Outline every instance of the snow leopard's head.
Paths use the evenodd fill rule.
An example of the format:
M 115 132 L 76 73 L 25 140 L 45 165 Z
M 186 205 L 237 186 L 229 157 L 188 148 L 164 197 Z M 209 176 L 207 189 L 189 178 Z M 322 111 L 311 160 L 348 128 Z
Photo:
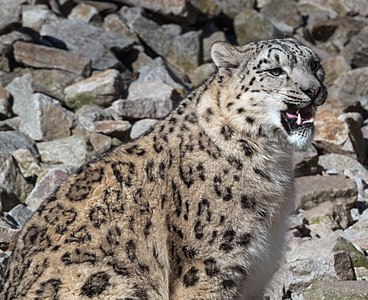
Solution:
M 276 39 L 255 42 L 239 47 L 235 47 L 223 42 L 215 42 L 211 49 L 212 58 L 218 69 L 218 74 L 222 80 L 222 85 L 228 85 L 228 93 L 226 103 L 223 103 L 225 109 L 232 115 L 232 119 L 239 124 L 243 122 L 245 127 L 254 128 L 258 126 L 276 133 L 280 129 L 282 134 L 286 135 L 289 142 L 297 148 L 302 148 L 313 138 L 316 107 L 323 104 L 327 97 L 327 90 L 324 84 L 324 72 L 317 54 L 309 48 L 299 43 L 296 39 L 290 38 Z

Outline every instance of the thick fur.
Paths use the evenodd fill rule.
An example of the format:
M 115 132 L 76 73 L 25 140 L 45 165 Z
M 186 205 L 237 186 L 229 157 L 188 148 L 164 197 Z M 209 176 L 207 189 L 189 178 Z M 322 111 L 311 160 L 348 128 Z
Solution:
M 212 57 L 218 68 L 217 72 L 202 85 L 191 93 L 168 117 L 161 121 L 146 135 L 131 143 L 120 147 L 85 165 L 65 182 L 38 210 L 25 226 L 15 247 L 6 276 L 0 299 L 261 299 L 265 286 L 278 266 L 282 250 L 286 218 L 292 207 L 294 195 L 292 161 L 292 145 L 304 144 L 311 138 L 288 133 L 281 123 L 280 113 L 290 103 L 304 106 L 312 100 L 301 90 L 321 84 L 323 80 L 323 70 L 313 73 L 307 68 L 309 60 L 318 58 L 311 50 L 292 39 L 256 42 L 242 47 L 234 47 L 224 43 L 216 43 L 212 48 Z M 280 67 L 285 70 L 285 76 L 273 76 L 264 70 Z

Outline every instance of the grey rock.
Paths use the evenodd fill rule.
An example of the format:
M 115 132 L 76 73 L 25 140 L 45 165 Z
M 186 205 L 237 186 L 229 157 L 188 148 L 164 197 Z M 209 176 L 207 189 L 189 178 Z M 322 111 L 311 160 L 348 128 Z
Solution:
M 0 31 L 2 31 L 7 25 L 21 21 L 20 20 L 21 12 L 21 8 L 20 4 L 24 1 L 20 0 L 2 0 L 2 2 L 0 6 Z
M 11 70 L 9 58 L 8 58 L 11 53 L 11 48 L 9 45 L 5 45 L 1 43 L 0 44 L 0 70 L 6 72 L 10 72 Z
M 131 139 L 135 139 L 144 134 L 145 133 L 158 122 L 158 120 L 152 119 L 143 119 L 134 123 L 134 125 L 133 125 L 130 133 L 130 137 Z
M 39 141 L 43 140 L 46 141 L 66 137 L 70 135 L 70 129 L 73 123 L 73 113 L 62 107 L 59 101 L 40 93 L 34 93 L 23 105 L 22 110 L 18 114 L 22 117 L 19 129 L 20 131 L 35 141 Z
M 73 20 L 77 20 L 82 21 L 88 23 L 92 20 L 92 18 L 98 14 L 98 10 L 94 6 L 81 2 L 76 5 L 72 10 L 68 16 L 68 19 Z
M 303 209 L 309 209 L 325 201 L 331 201 L 337 203 L 340 201 L 346 204 L 347 207 L 352 208 L 355 204 L 357 200 L 357 189 L 354 181 L 343 176 L 306 176 L 297 178 L 295 182 L 296 188 L 296 208 Z
M 344 47 L 342 54 L 350 63 L 353 68 L 367 67 L 368 65 L 368 26 L 366 26 L 356 35 L 352 37 L 348 45 Z
M 7 34 L 0 35 L 0 43 L 6 46 L 11 46 L 14 42 L 19 40 L 26 41 L 30 41 L 32 40 L 30 36 L 24 33 L 22 33 L 17 31 L 13 31 Z
M 52 21 L 42 26 L 40 34 L 43 35 L 48 35 L 63 41 L 67 46 L 69 50 L 91 59 L 93 68 L 102 57 L 106 56 L 106 52 L 110 51 L 113 48 L 122 52 L 126 51 L 132 47 L 134 40 L 128 37 L 124 37 L 117 33 L 104 31 L 103 29 L 80 21 L 61 19 L 57 21 Z
M 125 140 L 125 136 L 126 136 L 131 127 L 131 125 L 129 121 L 117 120 L 104 120 L 102 121 L 96 121 L 93 123 L 95 132 L 100 133 L 114 137 L 116 137 L 122 140 Z
M 368 298 L 368 284 L 364 281 L 322 281 L 314 283 L 307 289 L 303 292 L 303 300 L 309 300 L 324 299 L 329 300 L 336 299 L 334 300 L 342 299 L 359 300 L 363 300 Z
M 106 135 L 87 130 L 83 127 L 77 126 L 77 127 L 73 129 L 73 135 L 82 135 L 86 137 L 89 141 L 89 142 L 92 146 L 96 154 L 100 154 L 106 151 L 111 148 L 113 138 L 110 137 Z M 92 130 L 95 127 L 91 127 L 91 131 Z M 93 124 L 90 126 L 94 126 Z
M 6 90 L 12 95 L 13 99 L 13 104 L 12 109 L 15 114 L 20 115 L 21 115 L 25 104 L 31 97 L 33 93 L 33 88 L 32 75 L 29 73 L 26 74 L 21 76 L 14 79 L 6 86 Z
M 241 10 L 246 9 L 251 9 L 255 7 L 256 0 L 240 0 L 236 1 L 220 0 L 214 0 L 214 1 L 224 14 L 230 17 L 230 18 L 234 18 Z
M 12 152 L 20 149 L 24 149 L 29 150 L 35 158 L 38 154 L 37 150 L 33 142 L 28 138 L 21 133 L 17 131 L 0 131 L 0 152 L 3 153 L 12 153 Z
M 205 1 L 201 0 L 191 0 L 191 4 L 196 10 L 200 11 L 200 13 L 205 15 L 210 18 L 213 17 L 217 16 L 221 13 L 221 9 L 216 2 L 218 1 L 214 0 L 209 0 Z M 239 1 L 231 1 L 231 3 L 237 2 Z
M 46 171 L 39 177 L 34 188 L 27 198 L 25 202 L 27 204 L 27 208 L 33 212 L 37 210 L 40 204 L 49 197 L 56 187 L 60 186 L 60 184 L 64 182 L 68 175 L 67 170 L 54 168 Z
M 130 31 L 129 27 L 127 25 L 118 14 L 109 14 L 104 18 L 103 29 L 109 32 L 114 32 L 123 36 L 126 36 L 131 38 L 135 40 L 138 40 L 137 36 L 134 32 Z
M 139 70 L 139 76 L 137 80 L 145 82 L 149 81 L 160 80 L 176 89 L 180 91 L 184 91 L 184 87 L 178 80 L 174 79 L 172 73 L 161 57 L 157 57 L 159 58 L 154 59 L 152 63 L 147 65 L 142 66 Z
M 103 106 L 110 104 L 114 100 L 118 99 L 122 91 L 122 82 L 119 75 L 118 71 L 114 69 L 109 69 L 88 78 L 66 87 L 64 91 L 65 95 L 65 101 L 67 105 L 74 108 L 78 108 L 86 104 L 95 104 Z
M 42 172 L 43 171 L 39 164 L 39 163 L 32 154 L 30 150 L 26 149 L 17 149 L 11 153 L 17 162 L 19 168 L 22 174 L 25 178 L 35 176 L 39 176 Z
M 23 5 L 21 6 L 22 12 L 21 16 L 22 18 L 22 24 L 24 27 L 28 27 L 38 32 L 46 21 L 52 19 L 57 20 L 56 16 L 52 11 L 48 9 L 47 5 L 42 4 L 39 4 L 35 5 Z
M 311 24 L 315 23 L 316 21 L 335 18 L 338 16 L 337 12 L 323 4 L 322 1 L 321 1 L 300 0 L 297 4 L 298 10 L 302 16 L 308 16 L 308 23 Z
M 119 0 L 123 3 L 136 6 L 141 7 L 162 15 L 188 17 L 188 13 L 186 2 L 185 0 Z
M 75 167 L 79 167 L 84 163 L 91 158 L 91 148 L 86 137 L 73 135 L 69 137 L 48 142 L 42 142 L 37 144 L 37 147 L 41 156 L 41 161 L 48 164 L 62 164 L 68 166 Z
M 294 166 L 294 172 L 296 177 L 312 175 L 314 175 L 318 173 L 318 153 L 314 146 L 310 145 L 307 149 L 294 152 L 294 158 L 293 162 Z
M 240 45 L 243 45 L 253 41 L 275 37 L 276 33 L 276 30 L 270 20 L 269 20 L 261 14 L 256 11 L 252 9 L 245 9 L 235 16 L 234 21 L 234 29 L 236 34 L 237 40 Z
M 360 249 L 367 252 L 368 250 L 368 242 L 367 238 L 368 226 L 368 211 L 366 210 L 365 210 L 356 223 L 352 226 L 343 231 L 342 236 L 352 243 L 355 246 L 359 249 Z
M 12 220 L 8 220 L 4 218 L 0 218 L 0 243 L 3 244 L 10 244 L 14 243 L 20 231 L 20 228 L 18 228 L 17 224 L 12 222 Z
M 178 96 L 174 88 L 160 80 L 156 80 L 152 81 L 135 81 L 130 84 L 128 91 L 128 95 L 127 100 L 135 100 L 137 99 L 148 98 L 167 99 L 174 100 L 178 98 Z
M 78 109 L 75 114 L 77 120 L 81 126 L 85 129 L 90 131 L 94 131 L 94 122 L 97 121 L 108 120 L 112 120 L 112 115 L 106 110 L 99 106 L 95 105 L 85 105 Z
M 133 71 L 137 73 L 140 69 L 145 67 L 145 66 L 154 64 L 154 60 L 148 55 L 144 52 L 144 48 L 143 47 L 138 45 L 139 46 L 135 46 L 134 49 L 138 54 L 137 53 L 137 58 L 132 64 Z M 160 59 L 162 60 L 163 59 L 159 57 L 159 59 Z
M 17 165 L 15 160 L 10 153 L 0 152 L 0 186 L 2 190 L 1 200 L 3 208 L 5 208 L 7 204 L 6 201 L 14 202 L 14 198 L 21 202 L 23 202 L 32 189 L 32 185 L 27 182 L 20 171 Z
M 203 64 L 198 67 L 189 75 L 191 82 L 193 86 L 197 86 L 203 82 L 207 79 L 215 72 L 216 68 L 217 67 L 213 64 L 215 63 L 205 63 L 207 64 Z
M 202 57 L 201 48 L 201 37 L 199 32 L 195 31 L 191 31 L 178 36 L 173 40 L 171 45 L 170 50 L 166 57 L 171 64 L 172 64 L 185 74 L 189 73 L 197 67 L 201 62 Z
M 28 209 L 25 205 L 21 204 L 19 204 L 10 210 L 5 216 L 8 217 L 10 216 L 19 226 L 19 228 L 23 228 L 23 227 L 27 220 L 31 217 L 32 213 L 32 211 Z
M 11 108 L 10 95 L 5 88 L 0 85 L 0 119 L 7 118 L 11 116 Z
M 297 28 L 301 25 L 302 21 L 300 16 L 298 13 L 297 2 L 290 0 L 271 0 L 266 4 L 262 7 L 261 12 L 264 16 L 268 18 L 279 31 L 291 34 L 293 33 L 295 28 Z
M 347 72 L 343 74 L 336 79 L 336 94 L 340 100 L 348 105 L 355 101 L 360 101 L 362 105 L 365 109 L 368 109 L 368 87 L 365 83 L 367 82 L 368 78 L 368 67 L 361 67 L 363 68 L 354 69 Z
M 368 14 L 368 8 L 365 0 L 356 0 L 352 1 L 340 0 L 314 0 L 314 2 L 320 3 L 327 8 L 333 9 L 338 15 L 357 15 L 359 14 L 363 16 L 367 16 Z
M 351 68 L 349 64 L 345 58 L 341 55 L 337 55 L 335 56 L 327 57 L 327 58 L 323 60 L 323 66 L 325 70 L 326 74 L 326 82 L 333 82 L 341 75 L 346 72 L 350 70 Z
M 116 113 L 119 117 L 124 118 L 132 118 L 136 119 L 151 118 L 155 118 L 157 119 L 162 118 L 169 114 L 173 107 L 171 99 L 147 98 L 141 98 L 133 100 L 125 99 L 114 101 L 111 107 L 111 110 Z

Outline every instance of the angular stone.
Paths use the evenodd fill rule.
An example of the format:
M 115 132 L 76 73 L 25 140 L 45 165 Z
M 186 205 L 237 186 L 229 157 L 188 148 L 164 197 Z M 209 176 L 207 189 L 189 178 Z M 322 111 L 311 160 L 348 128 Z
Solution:
M 166 57 L 171 64 L 172 64 L 185 74 L 189 73 L 197 67 L 201 62 L 201 46 L 200 33 L 195 31 L 190 31 L 176 37 L 173 41 L 171 45 L 170 50 Z
M 301 0 L 297 2 L 298 10 L 302 16 L 307 16 L 308 18 L 308 23 L 311 24 L 315 23 L 316 21 L 330 19 L 336 18 L 339 15 L 332 9 L 333 8 L 327 7 L 321 3 L 317 3 L 317 1 L 303 0 Z
M 62 164 L 68 166 L 75 167 L 79 167 L 89 159 L 91 158 L 91 148 L 86 137 L 73 135 L 69 137 L 48 142 L 42 142 L 37 144 L 38 149 L 41 157 L 41 161 L 48 164 Z
M 28 149 L 17 149 L 11 153 L 12 155 L 16 160 L 19 168 L 22 174 L 25 178 L 30 177 L 35 177 L 39 176 L 42 172 L 43 171 L 39 164 L 39 163 Z
M 368 284 L 364 281 L 320 281 L 314 283 L 307 289 L 303 292 L 303 300 L 328 299 L 342 299 L 359 300 L 363 300 L 368 298 Z
M 68 176 L 68 171 L 61 169 L 54 168 L 46 171 L 39 177 L 34 188 L 27 198 L 25 202 L 27 204 L 27 208 L 33 212 L 37 210 L 40 204 L 49 197 L 56 187 L 60 186 L 65 180 Z
M 33 156 L 37 156 L 38 154 L 37 150 L 33 142 L 28 138 L 18 131 L 0 131 L 0 153 L 12 153 L 12 152 L 20 149 L 24 149 L 29 150 L 32 154 Z
M 201 0 L 191 0 L 190 2 L 193 7 L 199 11 L 201 12 L 199 13 L 206 15 L 206 17 L 211 18 L 217 16 L 221 13 L 221 9 L 220 8 L 216 2 L 218 1 L 214 0 L 209 0 L 205 1 Z M 231 1 L 232 3 L 235 1 Z M 227 1 L 225 2 L 230 2 L 228 1 Z M 239 2 L 237 1 L 236 1 L 234 2 Z
M 102 72 L 67 87 L 66 87 L 64 91 L 65 95 L 65 101 L 67 105 L 73 108 L 78 108 L 86 104 L 95 104 L 103 106 L 110 104 L 114 100 L 118 99 L 122 91 L 122 83 L 118 71 L 114 69 L 109 69 Z
M 111 136 L 119 136 L 127 132 L 131 127 L 131 126 L 130 122 L 121 120 L 105 120 L 101 121 L 96 121 L 92 124 L 94 124 L 94 131 L 98 133 L 100 133 Z
M 61 19 L 57 21 L 52 21 L 42 26 L 40 33 L 42 35 L 46 35 L 51 36 L 64 42 L 69 50 L 70 51 L 91 59 L 93 68 L 95 68 L 99 61 L 105 57 L 109 52 L 112 56 L 111 49 L 113 48 L 117 51 L 123 52 L 128 50 L 132 47 L 134 40 L 128 37 L 123 36 L 117 33 L 104 31 L 103 29 L 83 22 L 74 20 Z M 114 63 L 114 64 L 118 62 L 117 58 Z
M 297 2 L 290 0 L 271 0 L 261 8 L 261 14 L 268 18 L 279 31 L 286 33 L 292 34 L 295 28 L 298 28 L 302 22 L 301 17 L 298 13 Z
M 149 98 L 166 99 L 177 100 L 179 96 L 174 89 L 174 88 L 160 80 L 155 80 L 153 81 L 135 81 L 131 83 L 129 87 L 127 99 L 132 100 L 140 99 L 145 98 Z
M 14 78 L 6 87 L 6 90 L 12 95 L 13 99 L 13 104 L 12 109 L 15 114 L 20 115 L 22 112 L 25 104 L 31 97 L 33 93 L 33 87 L 32 76 L 29 72 L 19 77 Z
M 60 102 L 50 97 L 40 93 L 36 93 L 24 104 L 23 109 L 19 114 L 22 117 L 19 130 L 31 138 L 36 141 L 44 140 L 45 141 L 66 137 L 70 135 L 70 129 L 73 123 L 73 113 L 67 110 L 61 106 Z
M 2 0 L 0 7 L 0 31 L 1 31 L 7 26 L 13 23 L 16 23 L 20 21 L 21 11 L 21 4 L 25 1 L 19 0 Z
M 349 105 L 355 101 L 360 101 L 363 107 L 367 110 L 368 108 L 368 86 L 366 83 L 368 80 L 368 67 L 361 67 L 363 68 L 354 69 L 347 72 L 338 77 L 336 81 L 335 85 L 337 89 L 335 92 L 338 97 L 344 104 Z
M 0 119 L 4 119 L 7 118 L 11 116 L 11 110 L 10 95 L 8 91 L 2 86 L 0 84 Z
M 91 61 L 90 59 L 74 53 L 59 49 L 55 48 L 47 47 L 39 45 L 17 41 L 14 45 L 14 52 L 15 60 L 26 65 L 38 68 L 58 69 L 84 76 L 89 76 L 91 69 Z
M 294 172 L 296 177 L 312 175 L 314 175 L 318 173 L 318 153 L 316 149 L 311 144 L 306 150 L 302 151 L 295 151 L 294 154 L 294 158 L 293 162 L 294 166 Z
M 25 205 L 21 204 L 19 204 L 10 210 L 6 215 L 6 217 L 10 217 L 9 216 L 19 225 L 19 228 L 23 228 L 23 227 L 27 220 L 31 217 L 32 213 Z
M 256 1 L 254 0 L 239 0 L 235 1 L 221 0 L 214 0 L 214 1 L 224 14 L 228 16 L 232 19 L 242 10 L 245 9 L 251 9 L 255 7 Z
M 94 131 L 95 130 L 94 123 L 96 121 L 108 120 L 112 120 L 112 115 L 106 110 L 99 106 L 95 105 L 85 105 L 76 111 L 76 118 L 80 125 L 85 129 L 90 131 Z
M 134 123 L 134 125 L 133 125 L 130 133 L 130 137 L 131 139 L 135 139 L 144 134 L 145 133 L 158 122 L 158 120 L 152 119 L 143 119 Z
M 323 66 L 325 70 L 326 74 L 326 82 L 333 82 L 341 75 L 346 72 L 350 70 L 351 68 L 346 59 L 341 55 L 340 55 L 328 57 L 327 58 L 323 60 Z
M 91 21 L 93 17 L 97 15 L 98 11 L 94 6 L 81 2 L 76 5 L 72 10 L 68 16 L 68 19 L 73 20 L 77 20 L 82 21 L 87 23 Z
M 97 154 L 100 154 L 106 151 L 111 148 L 112 144 L 112 138 L 108 136 L 105 135 L 92 132 L 87 136 L 89 136 L 89 140 L 94 149 Z
M 252 9 L 245 9 L 235 16 L 234 21 L 234 29 L 236 34 L 237 40 L 240 45 L 244 45 L 250 42 L 262 39 L 269 39 L 276 36 L 276 30 L 270 20 L 269 20 L 261 14 L 256 11 Z
M 15 160 L 10 153 L 0 152 L 0 185 L 3 190 L 1 196 L 1 200 L 3 208 L 6 209 L 6 202 L 8 201 L 13 202 L 14 197 L 20 201 L 23 202 L 32 189 L 32 185 L 27 182 L 20 171 L 17 165 Z
M 39 4 L 35 5 L 22 5 L 22 26 L 31 28 L 36 31 L 39 32 L 42 26 L 46 21 L 52 19 L 56 21 L 57 17 L 52 11 L 48 9 L 47 5 L 42 4 Z
M 139 40 L 138 39 L 135 33 L 131 32 L 129 28 L 125 22 L 116 14 L 109 14 L 104 18 L 103 29 L 109 32 L 114 32 L 119 34 L 123 36 L 129 37 L 135 40 Z
M 132 118 L 136 119 L 151 118 L 161 119 L 169 114 L 173 107 L 171 99 L 147 98 L 141 98 L 133 100 L 125 99 L 114 101 L 111 107 L 111 110 L 116 113 L 119 117 L 123 118 Z
M 342 234 L 342 236 L 348 240 L 355 246 L 363 251 L 367 253 L 368 249 L 368 241 L 367 237 L 368 227 L 368 212 L 366 209 L 363 214 L 360 217 L 358 221 L 352 226 L 346 229 Z
M 50 70 L 46 69 L 34 69 L 30 72 L 32 72 L 32 78 L 33 88 L 35 92 L 39 92 L 48 95 L 61 101 L 63 101 L 65 96 L 64 94 L 64 90 L 66 87 L 84 79 L 82 76 L 70 73 L 65 71 L 54 69 Z
M 296 208 L 301 209 L 309 209 L 323 202 L 328 201 L 336 203 L 340 202 L 346 204 L 347 207 L 352 208 L 355 204 L 357 200 L 357 189 L 354 181 L 343 176 L 305 176 L 296 178 L 295 184 L 296 186 Z
M 17 227 L 16 224 L 12 224 L 10 220 L 5 220 L 5 218 L 0 218 L 0 244 L 10 244 L 14 243 L 20 231 L 20 228 Z
M 145 66 L 153 64 L 153 60 L 154 61 L 150 56 L 146 54 L 143 47 L 138 45 L 139 46 L 135 46 L 134 49 L 135 53 L 137 53 L 137 58 L 132 64 L 132 66 L 133 72 L 137 72 L 138 74 L 138 70 L 145 67 Z
M 367 4 L 365 0 L 356 0 L 352 1 L 346 0 L 314 0 L 315 2 L 320 3 L 325 7 L 333 9 L 339 15 L 357 15 L 359 14 L 363 16 L 367 16 L 368 14 L 368 9 Z
M 162 15 L 171 15 L 184 17 L 188 17 L 188 12 L 186 2 L 185 0 L 121 0 L 119 1 L 129 5 L 141 7 Z
M 215 63 L 205 63 L 207 64 L 203 64 L 198 67 L 189 75 L 190 77 L 191 82 L 193 86 L 197 86 L 203 82 L 207 79 L 215 72 L 216 68 L 217 67 L 213 64 Z
M 1 43 L 0 44 L 0 70 L 6 72 L 10 72 L 11 70 L 9 59 L 8 57 L 11 55 L 11 48 L 9 45 L 5 45 Z
M 344 47 L 342 54 L 350 63 L 353 68 L 368 67 L 368 26 L 366 26 L 356 35 L 352 37 L 348 45 Z

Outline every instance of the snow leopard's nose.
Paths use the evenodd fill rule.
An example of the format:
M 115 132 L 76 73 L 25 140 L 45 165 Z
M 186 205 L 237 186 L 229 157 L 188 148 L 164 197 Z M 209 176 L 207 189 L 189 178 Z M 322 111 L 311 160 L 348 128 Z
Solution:
M 302 90 L 305 94 L 309 96 L 312 101 L 313 104 L 318 105 L 322 105 L 325 101 L 327 97 L 327 89 L 322 85 L 316 88 L 302 89 Z

